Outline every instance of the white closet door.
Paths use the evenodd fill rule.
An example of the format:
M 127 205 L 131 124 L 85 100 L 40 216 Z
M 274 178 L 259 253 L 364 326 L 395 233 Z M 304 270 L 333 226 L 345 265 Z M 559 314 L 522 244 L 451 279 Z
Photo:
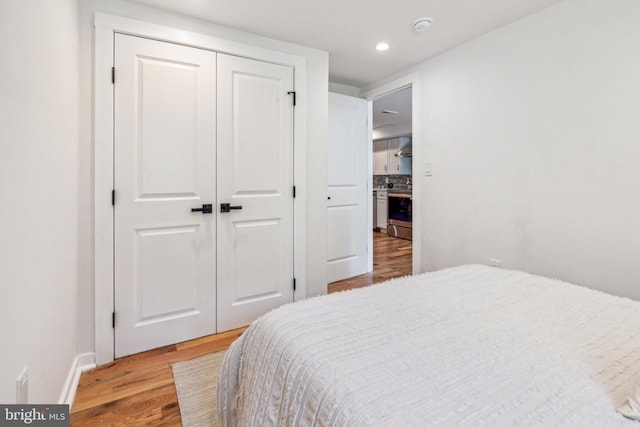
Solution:
M 328 283 L 367 273 L 367 247 L 369 232 L 368 206 L 367 201 L 370 197 L 367 187 L 368 134 L 367 129 L 367 100 L 331 93 L 329 97 L 328 181 Z
M 202 336 L 216 332 L 216 244 L 215 204 L 213 215 L 190 211 L 215 202 L 216 127 L 215 98 L 216 54 L 208 51 L 118 34 L 115 41 L 115 193 L 115 353 L 118 357 Z
M 220 54 L 218 58 L 218 247 L 217 283 L 218 287 L 218 332 L 247 325 L 257 317 L 274 308 L 293 300 L 293 97 L 286 93 L 293 90 L 293 68 Z M 230 204 L 231 210 L 221 213 L 221 204 Z

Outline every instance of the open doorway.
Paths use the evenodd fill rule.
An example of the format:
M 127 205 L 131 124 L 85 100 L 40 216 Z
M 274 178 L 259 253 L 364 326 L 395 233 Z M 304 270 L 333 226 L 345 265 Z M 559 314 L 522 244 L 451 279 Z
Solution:
M 373 215 L 374 219 L 373 230 L 373 274 L 375 278 L 386 279 L 412 273 L 413 205 L 412 108 L 412 87 L 410 86 L 372 100 L 373 169 L 372 173 L 373 193 Z
M 369 168 L 353 167 L 357 162 L 345 159 L 347 154 L 353 151 L 346 140 L 335 144 L 335 150 L 331 149 L 331 141 L 338 141 L 338 136 L 350 134 L 346 129 L 336 132 L 340 127 L 337 113 L 330 114 L 329 175 L 329 279 L 328 291 L 332 292 L 370 285 L 392 278 L 412 274 L 413 270 L 413 207 L 412 120 L 413 110 L 411 85 L 397 90 L 392 90 L 369 102 L 369 146 L 362 155 L 369 158 Z M 337 221 L 349 211 L 355 212 L 355 204 L 336 200 L 347 187 L 364 188 L 360 185 L 347 186 L 340 182 L 332 182 L 341 175 L 336 169 L 343 162 L 349 171 L 360 170 L 357 175 L 369 182 L 367 186 L 369 202 L 360 204 L 368 206 L 358 217 L 358 221 Z M 366 274 L 350 274 L 334 280 L 336 268 L 359 259 L 355 250 L 347 252 L 349 242 L 355 228 L 366 223 L 370 224 L 363 232 L 369 242 L 367 252 L 370 264 Z M 340 223 L 348 224 L 347 228 L 339 228 Z M 329 104 L 338 104 L 336 99 Z M 339 235 L 331 230 L 340 230 Z M 347 100 L 341 100 L 344 105 Z

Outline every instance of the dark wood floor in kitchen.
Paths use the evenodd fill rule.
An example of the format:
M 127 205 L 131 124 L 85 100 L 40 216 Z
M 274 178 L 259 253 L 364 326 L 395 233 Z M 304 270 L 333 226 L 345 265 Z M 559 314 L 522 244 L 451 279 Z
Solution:
M 181 426 L 181 420 L 171 367 L 174 363 L 225 350 L 246 328 L 232 331 L 177 344 L 122 358 L 97 368 L 82 375 L 71 412 L 71 426 L 93 426 L 97 425 L 120 426 L 139 426 L 146 425 Z M 411 273 L 412 246 L 410 241 L 395 238 L 379 233 L 374 233 L 374 270 L 370 273 L 330 284 L 327 291 L 334 292 L 366 286 Z

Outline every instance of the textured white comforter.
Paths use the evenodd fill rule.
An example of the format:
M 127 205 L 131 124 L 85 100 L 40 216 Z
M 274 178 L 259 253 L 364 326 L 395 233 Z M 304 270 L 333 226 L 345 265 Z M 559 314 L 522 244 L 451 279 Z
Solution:
M 470 265 L 400 279 L 362 289 L 305 300 L 276 309 L 254 322 L 227 352 L 218 385 L 218 405 L 222 426 L 463 426 L 470 425 L 575 426 L 638 425 L 616 413 L 640 374 L 640 303 L 569 284 L 520 272 Z

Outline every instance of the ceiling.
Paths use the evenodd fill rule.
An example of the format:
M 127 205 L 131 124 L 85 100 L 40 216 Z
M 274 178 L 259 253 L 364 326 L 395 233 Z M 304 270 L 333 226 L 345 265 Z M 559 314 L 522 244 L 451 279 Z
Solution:
M 375 134 L 380 133 L 384 135 L 387 128 L 392 134 L 399 129 L 405 129 L 409 132 L 400 131 L 398 134 L 410 133 L 412 121 L 412 88 L 410 87 L 394 92 L 383 97 L 374 100 L 372 108 L 373 112 L 373 130 Z M 389 113 L 385 113 L 382 111 L 391 111 L 398 114 Z M 376 134 L 373 138 L 376 139 Z
M 248 32 L 330 52 L 330 81 L 360 87 L 392 74 L 491 30 L 509 23 L 561 1 L 554 0 L 350 0 L 137 0 L 131 0 L 136 3 L 143 4 L 179 13 Z M 431 16 L 434 22 L 431 28 L 422 33 L 413 32 L 413 21 L 420 16 Z M 375 45 L 384 39 L 391 47 L 382 53 L 375 50 Z

